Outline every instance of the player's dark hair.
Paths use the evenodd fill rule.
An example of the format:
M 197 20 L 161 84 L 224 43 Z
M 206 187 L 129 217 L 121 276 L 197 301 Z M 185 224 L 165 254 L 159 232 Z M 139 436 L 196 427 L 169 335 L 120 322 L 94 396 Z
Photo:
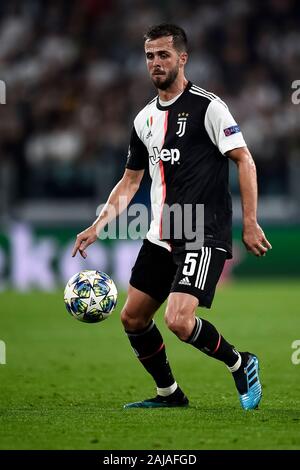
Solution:
M 180 52 L 187 52 L 187 37 L 185 31 L 180 27 L 176 25 L 172 24 L 162 23 L 164 24 L 155 25 L 149 28 L 149 29 L 144 35 L 144 41 L 149 40 L 154 40 L 162 37 L 171 36 L 173 37 L 173 44 L 175 49 Z

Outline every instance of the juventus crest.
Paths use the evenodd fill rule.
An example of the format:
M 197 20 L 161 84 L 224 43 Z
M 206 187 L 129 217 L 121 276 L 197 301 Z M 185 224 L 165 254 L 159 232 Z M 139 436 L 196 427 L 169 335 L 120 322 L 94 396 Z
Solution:
M 185 134 L 186 128 L 187 119 L 189 115 L 190 114 L 182 112 L 184 113 L 178 113 L 178 118 L 177 122 L 178 126 L 179 126 L 177 131 L 176 134 L 178 137 L 182 137 Z

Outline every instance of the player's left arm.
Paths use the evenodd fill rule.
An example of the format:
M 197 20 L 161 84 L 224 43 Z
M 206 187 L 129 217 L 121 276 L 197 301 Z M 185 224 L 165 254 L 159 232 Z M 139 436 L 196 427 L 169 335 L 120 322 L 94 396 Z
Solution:
M 249 251 L 258 256 L 264 256 L 267 251 L 272 248 L 263 231 L 257 222 L 257 184 L 256 167 L 251 154 L 247 147 L 241 147 L 230 150 L 225 154 L 236 163 L 238 170 L 243 216 L 243 241 L 248 251 Z

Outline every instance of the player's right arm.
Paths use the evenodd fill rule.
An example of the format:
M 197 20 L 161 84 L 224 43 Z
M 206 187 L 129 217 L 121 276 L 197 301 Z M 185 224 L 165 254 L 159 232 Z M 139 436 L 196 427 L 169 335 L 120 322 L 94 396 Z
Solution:
M 122 178 L 115 186 L 110 194 L 108 199 L 95 222 L 89 227 L 82 232 L 78 234 L 72 253 L 73 258 L 79 252 L 84 259 L 88 256 L 84 250 L 95 241 L 104 227 L 121 213 L 128 205 L 136 193 L 140 185 L 145 169 L 137 170 L 126 169 Z

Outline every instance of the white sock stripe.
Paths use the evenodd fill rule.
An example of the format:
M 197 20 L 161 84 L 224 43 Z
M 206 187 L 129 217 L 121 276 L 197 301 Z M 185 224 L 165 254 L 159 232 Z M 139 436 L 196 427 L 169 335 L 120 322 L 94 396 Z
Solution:
M 205 283 L 207 278 L 208 270 L 210 265 L 211 257 L 211 248 L 208 248 L 208 258 L 206 266 L 202 283 L 200 286 L 200 289 L 203 290 L 204 290 Z
M 195 317 L 196 322 L 195 323 L 195 331 L 192 337 L 188 342 L 191 343 L 193 343 L 195 339 L 195 336 L 197 336 L 199 328 L 199 318 L 197 317 Z
M 202 320 L 198 317 L 196 317 L 197 325 L 196 331 L 195 332 L 192 338 L 189 342 L 191 344 L 193 344 L 197 339 L 200 333 L 202 326 Z
M 201 331 L 202 327 L 202 322 L 201 318 L 198 317 L 199 327 L 196 337 L 194 338 L 194 342 L 196 341 Z
M 176 380 L 172 385 L 168 387 L 162 388 L 157 387 L 157 394 L 161 396 L 168 396 L 175 392 L 178 386 L 176 382 Z
M 140 336 L 145 334 L 149 332 L 153 328 L 155 324 L 153 320 L 152 320 L 148 327 L 145 331 L 143 331 L 140 333 L 137 332 L 137 333 L 126 332 L 128 336 Z
M 197 286 L 201 272 L 202 266 L 203 261 L 205 253 L 203 246 L 201 249 L 201 256 L 200 260 L 197 274 L 195 283 L 195 287 L 197 287 Z
M 227 366 L 231 373 L 232 373 L 238 370 L 241 365 L 242 359 L 241 360 L 241 356 L 238 352 L 238 356 L 239 356 L 236 363 L 232 366 Z

